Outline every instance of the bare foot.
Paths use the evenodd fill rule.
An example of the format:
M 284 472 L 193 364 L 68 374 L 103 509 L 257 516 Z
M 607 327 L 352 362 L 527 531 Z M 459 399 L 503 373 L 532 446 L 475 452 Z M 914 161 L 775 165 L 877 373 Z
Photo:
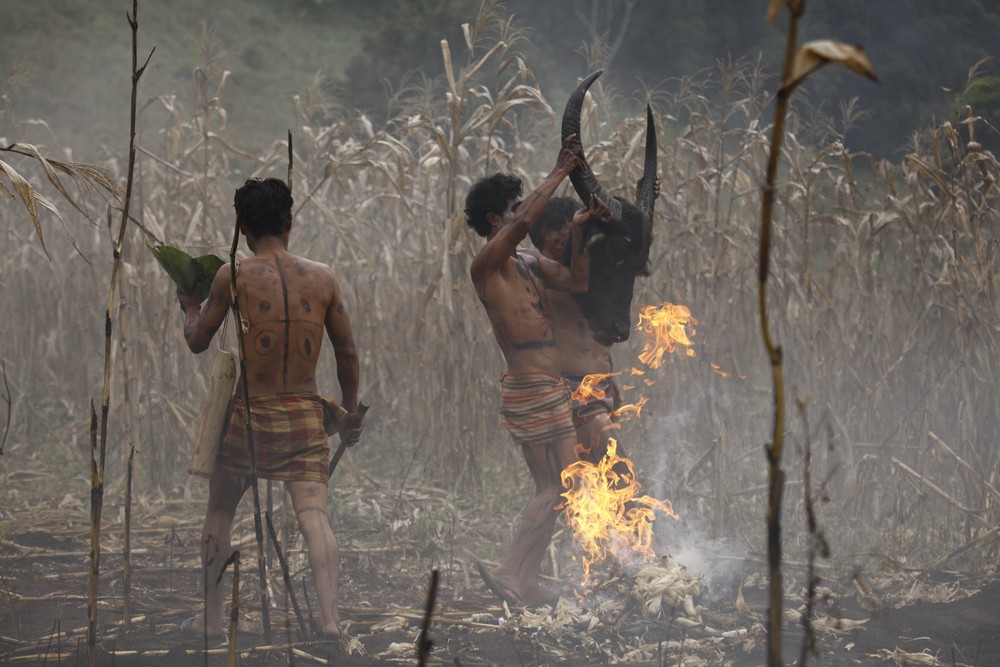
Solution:
M 320 633 L 320 638 L 324 640 L 336 641 L 340 639 L 342 635 L 339 627 L 339 623 L 331 623 L 323 627 Z
M 487 587 L 497 598 L 508 605 L 508 607 L 516 607 L 522 604 L 521 598 L 516 588 L 510 584 L 504 572 L 500 569 L 494 570 L 489 570 L 483 562 L 477 562 L 477 566 L 480 576 Z
M 554 607 L 557 603 L 560 597 L 553 591 L 540 585 L 536 585 L 522 591 L 521 598 L 524 604 L 528 606 L 541 605 L 550 605 Z

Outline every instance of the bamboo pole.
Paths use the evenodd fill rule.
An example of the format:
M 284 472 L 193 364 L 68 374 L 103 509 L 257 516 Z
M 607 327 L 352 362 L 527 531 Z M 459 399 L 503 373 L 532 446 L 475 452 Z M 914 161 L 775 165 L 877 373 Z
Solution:
M 138 83 L 155 49 L 151 51 L 144 64 L 139 68 L 137 58 L 138 0 L 133 0 L 132 14 L 127 16 L 131 31 L 132 58 L 129 153 L 126 188 L 121 221 L 113 250 L 113 260 L 105 318 L 104 366 L 99 451 L 97 451 L 96 432 L 96 415 L 91 403 L 92 422 L 91 441 L 91 485 L 90 576 L 88 588 L 88 616 L 87 653 L 88 665 L 92 666 L 96 663 L 97 603 L 97 594 L 100 566 L 100 531 L 103 500 L 110 394 L 112 313 L 115 301 L 115 292 L 125 232 L 127 228 L 135 166 L 136 107 Z

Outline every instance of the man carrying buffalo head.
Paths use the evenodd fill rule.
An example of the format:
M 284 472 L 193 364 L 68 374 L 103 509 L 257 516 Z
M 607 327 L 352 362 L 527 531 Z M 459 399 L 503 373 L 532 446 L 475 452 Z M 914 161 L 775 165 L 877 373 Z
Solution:
M 573 215 L 571 239 L 572 257 L 570 267 L 518 248 L 560 183 L 580 164 L 581 154 L 566 141 L 550 174 L 523 201 L 521 180 L 502 172 L 476 182 L 467 195 L 465 209 L 468 224 L 487 241 L 472 260 L 470 274 L 508 368 L 501 378 L 501 419 L 521 450 L 535 485 L 535 492 L 520 515 L 508 553 L 499 566 L 491 571 L 480 562 L 479 573 L 492 592 L 511 605 L 553 603 L 558 596 L 541 586 L 538 579 L 544 554 L 550 542 L 557 516 L 561 489 L 561 472 L 576 459 L 575 448 L 577 444 L 567 383 L 561 378 L 547 289 L 585 292 L 588 286 L 589 259 L 582 247 L 580 228 L 591 219 L 605 219 L 607 212 L 602 203 L 593 198 L 590 208 L 581 209 Z

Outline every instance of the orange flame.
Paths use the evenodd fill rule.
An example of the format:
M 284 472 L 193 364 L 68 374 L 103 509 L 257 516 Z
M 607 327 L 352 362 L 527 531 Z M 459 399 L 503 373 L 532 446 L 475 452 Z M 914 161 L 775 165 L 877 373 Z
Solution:
M 584 550 L 582 561 L 584 573 L 583 586 L 588 583 L 592 564 L 604 560 L 610 553 L 620 559 L 639 556 L 645 561 L 655 556 L 651 546 L 653 536 L 652 523 L 655 519 L 654 510 L 659 510 L 678 520 L 670 502 L 646 496 L 636 496 L 641 486 L 636 482 L 633 465 L 629 459 L 617 456 L 617 441 L 610 437 L 606 455 L 596 464 L 581 460 L 570 465 L 561 474 L 562 484 L 566 490 L 562 495 L 567 512 L 566 519 L 573 531 L 574 537 Z
M 574 401 L 584 403 L 591 399 L 600 401 L 606 397 L 607 392 L 594 386 L 610 377 L 618 375 L 620 373 L 600 373 L 585 375 L 577 388 L 572 391 L 571 396 Z
M 641 396 L 637 403 L 631 404 L 626 404 L 622 405 L 611 413 L 611 416 L 617 418 L 628 419 L 639 416 L 642 409 L 648 401 L 648 399 Z
M 665 355 L 674 352 L 680 346 L 684 348 L 686 355 L 690 357 L 695 355 L 692 342 L 685 327 L 691 325 L 691 336 L 695 333 L 693 328 L 698 322 L 692 317 L 690 309 L 685 306 L 665 303 L 660 306 L 645 306 L 640 310 L 637 330 L 643 331 L 648 336 L 643 350 L 638 357 L 640 361 L 651 368 L 660 368 Z

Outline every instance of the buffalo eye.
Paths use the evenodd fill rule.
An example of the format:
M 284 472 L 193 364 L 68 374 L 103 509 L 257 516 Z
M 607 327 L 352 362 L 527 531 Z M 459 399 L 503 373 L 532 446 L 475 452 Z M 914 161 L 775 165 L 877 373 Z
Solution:
M 620 260 L 615 264 L 616 268 L 621 268 L 624 264 L 624 259 Z

